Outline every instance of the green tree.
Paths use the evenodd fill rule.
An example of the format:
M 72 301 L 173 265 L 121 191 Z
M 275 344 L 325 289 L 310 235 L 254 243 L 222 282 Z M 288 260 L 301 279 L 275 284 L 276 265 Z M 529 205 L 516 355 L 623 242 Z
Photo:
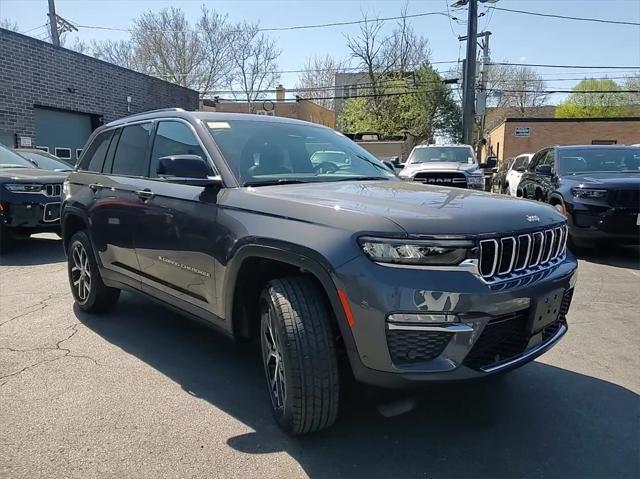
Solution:
M 458 139 L 460 130 L 461 117 L 459 105 L 455 102 L 452 93 L 442 81 L 440 74 L 431 66 L 425 63 L 421 66 L 409 77 L 404 74 L 387 74 L 378 81 L 375 97 L 371 89 L 363 88 L 358 91 L 360 97 L 347 100 L 337 121 L 339 129 L 351 133 L 358 131 L 374 131 L 387 135 L 394 135 L 410 132 L 418 141 L 431 140 L 437 135 Z
M 621 88 L 615 81 L 608 79 L 584 79 L 573 88 L 573 91 L 564 102 L 560 104 L 556 110 L 556 117 L 561 118 L 588 118 L 611 117 L 618 117 L 627 115 L 629 111 L 628 105 L 629 105 L 628 99 L 623 92 L 620 92 Z

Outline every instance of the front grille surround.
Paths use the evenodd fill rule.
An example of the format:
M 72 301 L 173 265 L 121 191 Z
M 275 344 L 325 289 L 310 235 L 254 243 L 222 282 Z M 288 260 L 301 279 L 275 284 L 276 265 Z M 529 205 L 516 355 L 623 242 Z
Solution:
M 62 183 L 54 183 L 52 184 L 47 184 L 43 185 L 42 192 L 45 196 L 50 197 L 60 197 L 62 194 L 62 187 L 63 187 Z
M 548 267 L 556 263 L 566 255 L 567 227 L 565 224 L 530 233 L 479 240 L 479 249 L 478 268 L 480 276 L 486 281 L 490 282 L 502 279 L 511 279 L 512 277 Z

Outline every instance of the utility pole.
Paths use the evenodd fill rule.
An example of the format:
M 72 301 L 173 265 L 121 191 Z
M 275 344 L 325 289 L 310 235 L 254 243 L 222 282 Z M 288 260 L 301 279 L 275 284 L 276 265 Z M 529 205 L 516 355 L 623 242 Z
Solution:
M 475 101 L 476 57 L 476 47 L 478 0 L 468 0 L 468 18 L 467 41 L 465 68 L 464 74 L 463 95 L 463 119 L 462 123 L 463 135 L 463 143 L 468 144 L 472 144 L 472 138 L 475 119 L 474 105 Z
M 48 17 L 49 15 L 49 20 L 52 44 L 59 47 L 60 43 L 59 35 L 57 23 L 57 18 L 55 10 L 55 0 L 48 0 L 49 12 Z
M 484 133 L 486 113 L 487 93 L 488 72 L 490 60 L 489 38 L 491 34 L 490 30 L 478 34 L 478 37 L 484 37 L 481 47 L 483 52 L 482 63 L 482 68 L 480 78 L 480 86 L 477 97 L 476 104 L 476 113 L 479 117 L 479 122 L 480 126 L 478 134 L 477 155 L 479 159 L 481 155 L 482 146 L 480 142 Z

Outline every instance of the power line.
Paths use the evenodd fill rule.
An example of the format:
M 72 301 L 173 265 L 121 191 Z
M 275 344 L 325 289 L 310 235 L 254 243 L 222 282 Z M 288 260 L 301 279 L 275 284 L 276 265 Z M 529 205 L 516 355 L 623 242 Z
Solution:
M 32 32 L 32 31 L 40 29 L 44 27 L 48 27 L 49 23 L 48 22 L 44 24 L 30 29 L 20 33 L 25 34 Z
M 640 66 L 613 66 L 573 65 L 542 64 L 522 63 L 496 62 L 492 62 L 487 64 L 490 65 L 518 66 L 525 66 L 541 68 L 555 68 L 578 69 L 616 69 L 635 70 L 640 69 Z
M 611 20 L 600 19 L 596 18 L 578 17 L 542 13 L 511 9 L 492 6 L 489 6 L 488 9 L 529 15 L 544 17 L 555 18 L 569 20 L 580 21 L 595 22 L 609 24 L 627 25 L 636 26 L 640 26 L 640 23 L 634 22 Z
M 384 21 L 423 17 L 437 15 L 449 17 L 448 13 L 444 12 L 425 12 L 415 14 L 369 19 L 364 19 L 352 21 L 335 22 L 329 23 L 319 24 L 301 25 L 282 27 L 256 28 L 256 32 L 266 32 L 285 31 L 323 28 L 341 26 L 361 24 L 369 22 L 384 22 Z M 127 32 L 131 33 L 132 29 L 128 28 L 108 27 L 93 25 L 82 25 L 78 24 L 77 27 L 81 28 L 114 31 Z M 145 31 L 157 31 L 169 33 L 199 32 L 203 32 L 204 30 L 197 29 L 181 30 L 145 29 Z M 238 31 L 230 31 L 227 33 L 241 33 Z

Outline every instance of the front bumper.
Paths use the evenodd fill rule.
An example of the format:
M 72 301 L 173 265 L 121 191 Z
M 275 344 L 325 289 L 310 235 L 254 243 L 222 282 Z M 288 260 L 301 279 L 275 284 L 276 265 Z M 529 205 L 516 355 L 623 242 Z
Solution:
M 59 197 L 41 197 L 41 195 L 29 195 L 23 194 L 20 198 L 16 199 L 16 195 L 9 199 L 4 197 L 1 201 L 2 203 L 2 211 L 0 215 L 0 223 L 6 228 L 30 230 L 32 229 L 45 231 L 58 228 L 60 224 L 60 212 L 61 202 Z
M 386 387 L 409 387 L 433 381 L 451 381 L 478 378 L 516 368 L 534 359 L 552 347 L 567 331 L 566 315 L 575 283 L 577 263 L 569 253 L 564 261 L 548 269 L 545 274 L 525 286 L 502 290 L 484 282 L 468 272 L 401 268 L 378 265 L 363 257 L 352 260 L 338 270 L 339 287 L 346 291 L 356 322 L 351 329 L 354 349 L 348 353 L 356 379 L 365 383 Z M 387 320 L 389 313 L 455 314 L 459 319 L 458 323 L 434 325 L 426 325 L 426 330 L 415 324 L 408 329 L 399 329 Z M 557 314 L 544 328 L 536 328 L 535 322 L 540 303 L 555 296 L 562 304 L 556 303 Z
M 619 243 L 640 245 L 640 227 L 638 219 L 640 214 L 640 207 L 613 207 L 597 205 L 580 204 L 568 205 L 568 224 L 571 238 L 583 242 L 590 242 L 606 240 L 612 240 Z

